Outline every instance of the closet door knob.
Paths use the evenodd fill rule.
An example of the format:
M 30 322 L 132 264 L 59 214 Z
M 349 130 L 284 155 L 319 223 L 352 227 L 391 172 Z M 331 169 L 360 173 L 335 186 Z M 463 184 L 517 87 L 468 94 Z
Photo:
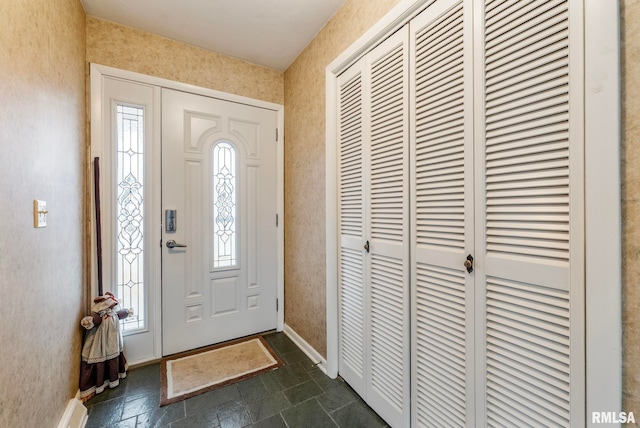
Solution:
M 464 266 L 469 274 L 473 272 L 473 257 L 469 254 L 466 259 L 464 263 Z
M 370 248 L 369 241 L 367 240 L 364 246 L 364 250 L 365 249 L 368 254 L 370 250 Z

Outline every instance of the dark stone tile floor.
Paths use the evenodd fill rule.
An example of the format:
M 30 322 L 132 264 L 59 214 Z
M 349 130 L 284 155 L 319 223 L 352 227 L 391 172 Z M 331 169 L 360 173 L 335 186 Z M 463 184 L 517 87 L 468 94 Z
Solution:
M 138 428 L 142 427 L 203 428 L 209 427 L 230 428 L 250 427 L 271 428 L 286 427 L 291 428 L 352 427 L 372 428 L 388 426 L 343 380 L 328 378 L 283 332 L 263 336 L 286 365 L 276 370 L 160 408 L 160 363 L 132 369 L 117 388 L 109 389 L 85 403 L 88 409 L 88 420 L 86 428 Z

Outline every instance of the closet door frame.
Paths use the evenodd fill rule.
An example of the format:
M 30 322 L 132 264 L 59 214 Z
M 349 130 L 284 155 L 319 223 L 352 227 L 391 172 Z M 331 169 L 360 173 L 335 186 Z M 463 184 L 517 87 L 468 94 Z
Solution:
M 622 399 L 621 250 L 620 157 L 621 127 L 620 45 L 619 2 L 603 2 L 599 0 L 583 0 L 584 17 L 585 101 L 584 154 L 585 235 L 586 377 L 586 421 L 590 427 L 592 412 L 621 412 Z M 433 0 L 401 0 L 393 9 L 326 67 L 326 297 L 327 319 L 327 375 L 335 378 L 338 373 L 338 214 L 337 79 L 340 74 L 375 46 L 426 8 Z

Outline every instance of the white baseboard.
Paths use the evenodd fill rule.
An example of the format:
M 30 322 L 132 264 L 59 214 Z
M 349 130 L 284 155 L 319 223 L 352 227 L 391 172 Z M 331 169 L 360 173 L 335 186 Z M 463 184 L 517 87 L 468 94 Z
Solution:
M 80 396 L 80 391 L 78 391 L 73 399 L 70 400 L 60 421 L 57 428 L 84 428 L 86 424 L 88 417 L 87 409 L 79 398 Z
M 289 326 L 286 323 L 284 327 L 284 332 L 305 354 L 315 363 L 317 363 L 318 368 L 326 374 L 327 374 L 327 362 L 325 358 L 319 353 L 307 342 L 301 337 Z

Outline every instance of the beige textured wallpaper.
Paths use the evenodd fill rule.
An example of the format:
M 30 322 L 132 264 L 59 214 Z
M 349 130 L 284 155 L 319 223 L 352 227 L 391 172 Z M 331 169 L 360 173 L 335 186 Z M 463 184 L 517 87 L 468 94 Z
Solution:
M 400 0 L 348 0 L 343 6 L 285 72 L 285 288 L 285 322 L 319 352 L 326 356 L 325 223 L 325 68 L 332 61 L 389 11 Z
M 325 287 L 324 90 L 325 67 L 400 0 L 349 0 L 288 69 L 283 73 L 89 17 L 85 18 L 79 0 L 16 0 L 0 2 L 0 137 L 0 187 L 2 194 L 0 234 L 0 293 L 6 301 L 0 314 L 0 426 L 56 426 L 67 402 L 76 393 L 81 333 L 77 323 L 83 313 L 83 254 L 82 250 L 85 87 L 85 60 L 268 101 L 285 104 L 285 244 L 286 322 L 319 352 L 326 353 Z M 622 0 L 623 79 L 623 375 L 623 408 L 640 414 L 640 201 L 637 195 L 640 182 L 640 0 Z M 42 230 L 32 228 L 32 199 L 46 199 L 49 211 L 49 226 Z
M 277 70 L 257 65 L 145 32 L 87 16 L 87 61 L 172 80 L 279 104 L 284 104 L 283 85 L 283 73 Z
M 85 135 L 85 15 L 80 0 L 0 0 L 0 144 L 3 150 L 0 159 L 0 219 L 0 293 L 3 301 L 0 319 L 0 427 L 56 427 L 68 402 L 77 392 L 82 332 L 78 322 L 84 313 L 83 254 L 83 172 Z M 48 227 L 40 229 L 33 228 L 33 199 L 47 200 Z
M 623 410 L 633 411 L 638 421 L 640 412 L 640 0 L 623 0 L 621 4 L 622 10 L 622 41 L 623 115 L 622 180 L 623 250 L 623 287 L 622 291 L 623 325 Z

